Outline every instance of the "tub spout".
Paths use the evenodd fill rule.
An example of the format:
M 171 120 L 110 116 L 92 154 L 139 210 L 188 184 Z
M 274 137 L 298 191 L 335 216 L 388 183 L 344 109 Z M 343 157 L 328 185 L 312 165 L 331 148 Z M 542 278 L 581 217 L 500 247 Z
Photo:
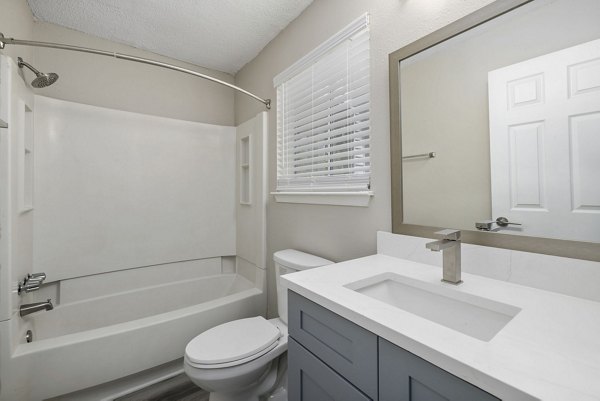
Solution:
M 19 311 L 20 316 L 23 317 L 32 313 L 44 310 L 47 311 L 51 310 L 54 308 L 50 298 L 47 301 L 21 305 Z

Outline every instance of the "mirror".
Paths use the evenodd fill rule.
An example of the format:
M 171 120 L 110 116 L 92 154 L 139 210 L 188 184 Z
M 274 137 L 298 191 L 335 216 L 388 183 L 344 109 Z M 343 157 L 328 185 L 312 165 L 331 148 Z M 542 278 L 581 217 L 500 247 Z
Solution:
M 467 229 L 466 242 L 595 260 L 600 260 L 600 69 L 600 2 L 596 0 L 511 0 L 494 3 L 390 55 L 391 125 L 392 129 L 393 227 L 395 233 L 428 236 L 438 228 Z

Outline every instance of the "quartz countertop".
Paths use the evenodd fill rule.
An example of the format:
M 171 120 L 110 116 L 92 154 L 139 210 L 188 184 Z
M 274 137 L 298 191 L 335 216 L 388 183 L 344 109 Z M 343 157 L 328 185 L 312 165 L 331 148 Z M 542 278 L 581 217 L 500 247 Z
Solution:
M 463 273 L 463 284 L 456 286 L 441 282 L 441 268 L 381 254 L 362 258 L 282 276 L 290 289 L 416 355 L 504 400 L 536 400 L 577 401 L 600 400 L 600 303 L 475 275 Z M 345 287 L 347 284 L 385 273 L 393 273 L 438 286 L 448 286 L 456 291 L 472 294 L 522 309 L 508 324 L 489 341 L 479 340 Z

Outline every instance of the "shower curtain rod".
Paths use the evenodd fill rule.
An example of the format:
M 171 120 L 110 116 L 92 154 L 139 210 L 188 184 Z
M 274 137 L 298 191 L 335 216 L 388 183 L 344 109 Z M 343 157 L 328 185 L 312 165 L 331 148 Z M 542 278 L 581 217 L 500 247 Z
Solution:
M 57 43 L 22 40 L 11 38 L 7 38 L 0 32 L 0 49 L 4 49 L 5 45 L 18 45 L 51 48 L 74 51 L 94 54 L 147 64 L 177 71 L 195 76 L 226 86 L 240 92 L 257 100 L 265 105 L 267 109 L 271 109 L 271 100 L 262 98 L 248 91 L 229 83 L 207 75 L 198 72 L 173 65 L 145 58 L 133 56 L 125 54 L 77 46 Z

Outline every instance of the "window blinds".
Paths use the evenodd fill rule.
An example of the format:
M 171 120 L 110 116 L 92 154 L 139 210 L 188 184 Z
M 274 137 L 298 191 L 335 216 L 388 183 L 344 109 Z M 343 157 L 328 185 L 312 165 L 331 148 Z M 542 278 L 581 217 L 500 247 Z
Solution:
M 369 189 L 370 165 L 370 113 L 369 42 L 368 19 L 366 15 L 275 78 L 277 89 L 278 164 L 277 177 L 277 191 L 316 191 L 364 191 Z

